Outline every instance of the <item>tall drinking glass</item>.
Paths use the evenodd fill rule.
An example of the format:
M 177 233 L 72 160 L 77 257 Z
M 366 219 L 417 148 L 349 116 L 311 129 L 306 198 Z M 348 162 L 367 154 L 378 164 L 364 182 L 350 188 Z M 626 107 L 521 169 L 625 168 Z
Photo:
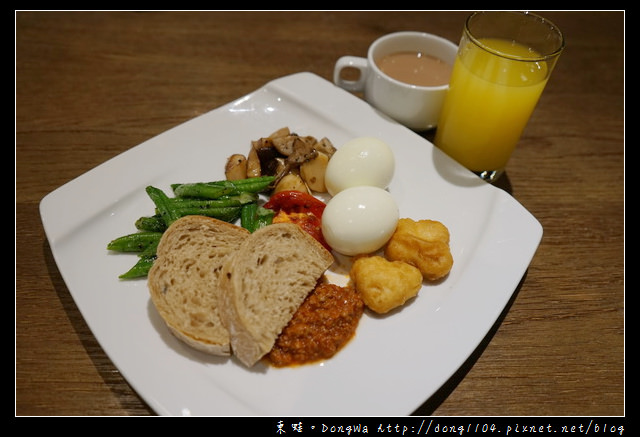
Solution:
M 565 44 L 562 33 L 553 23 L 535 14 L 523 12 L 491 11 L 473 13 L 466 20 L 448 90 L 440 116 L 434 141 L 436 146 L 467 168 L 489 182 L 494 182 L 503 173 L 509 159 L 533 111 Z

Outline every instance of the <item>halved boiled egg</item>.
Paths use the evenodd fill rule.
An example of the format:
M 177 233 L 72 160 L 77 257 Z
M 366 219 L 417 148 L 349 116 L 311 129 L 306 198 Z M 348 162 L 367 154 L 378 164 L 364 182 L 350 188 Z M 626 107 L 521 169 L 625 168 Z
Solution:
M 357 186 L 342 190 L 328 201 L 322 216 L 322 230 L 325 240 L 333 250 L 347 256 L 370 253 L 374 252 L 381 248 L 391 237 L 396 228 L 399 218 L 399 211 L 396 203 L 391 194 L 382 188 L 371 186 Z
M 332 196 L 347 188 L 364 185 L 387 188 L 393 177 L 395 169 L 395 160 L 391 148 L 383 141 L 374 137 L 358 137 L 347 142 L 335 152 L 329 161 L 325 173 L 325 184 L 328 191 Z

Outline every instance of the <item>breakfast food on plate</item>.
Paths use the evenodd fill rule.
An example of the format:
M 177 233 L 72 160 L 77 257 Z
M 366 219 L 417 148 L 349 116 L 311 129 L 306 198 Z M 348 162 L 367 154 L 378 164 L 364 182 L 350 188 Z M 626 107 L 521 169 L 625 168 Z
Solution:
M 320 282 L 316 287 L 307 297 L 277 339 L 275 344 L 267 356 L 271 364 L 278 367 L 308 363 L 333 357 L 354 335 L 364 310 L 364 305 L 360 294 L 351 286 L 340 286 L 328 283 Z
M 291 223 L 275 223 L 255 231 L 250 238 L 245 239 L 225 262 L 220 273 L 220 286 L 222 298 L 220 304 L 220 313 L 223 324 L 229 330 L 232 353 L 246 366 L 252 366 L 271 350 L 277 338 L 307 296 L 315 287 L 318 281 L 334 261 L 333 256 L 316 240 L 298 226 Z
M 269 136 L 253 141 L 248 155 L 232 154 L 225 164 L 225 180 L 206 183 L 173 184 L 175 199 L 150 186 L 147 191 L 156 205 L 157 215 L 144 221 L 162 222 L 163 227 L 125 236 L 109 243 L 108 250 L 132 251 L 148 257 L 136 278 L 146 274 L 152 302 L 171 333 L 193 348 L 214 355 L 234 356 L 249 368 L 265 357 L 275 367 L 303 364 L 333 357 L 352 337 L 366 308 L 378 314 L 387 313 L 417 296 L 425 280 L 443 279 L 452 268 L 453 260 L 449 247 L 449 231 L 441 222 L 400 218 L 398 206 L 387 189 L 395 170 L 394 155 L 387 144 L 373 137 L 354 138 L 337 151 L 326 138 L 302 137 L 283 127 Z M 349 283 L 343 286 L 330 283 L 324 273 L 335 263 L 332 251 L 354 259 L 349 271 Z M 205 216 L 205 211 L 234 208 L 232 217 Z M 310 193 L 328 192 L 332 197 L 325 203 Z M 269 196 L 262 207 L 260 195 Z M 143 237 L 155 238 L 143 245 Z M 202 205 L 186 210 L 184 205 Z
M 419 269 L 402 261 L 390 261 L 380 256 L 357 257 L 352 266 L 350 272 L 351 281 L 362 298 L 366 306 L 374 312 L 382 314 L 402 305 L 408 300 L 416 296 L 422 287 L 423 277 Z
M 190 215 L 177 220 L 163 233 L 157 248 L 157 257 L 148 274 L 148 286 L 153 304 L 171 332 L 178 338 L 198 350 L 216 355 L 230 355 L 230 340 L 228 331 L 221 322 L 219 311 L 219 275 L 223 263 L 250 234 L 246 229 L 220 220 L 204 216 Z
M 148 284 L 153 304 L 171 332 L 178 338 L 198 350 L 216 355 L 236 355 L 246 366 L 251 366 L 270 351 L 277 337 L 332 263 L 334 258 L 323 246 L 297 225 L 290 223 L 280 223 L 261 228 L 252 233 L 241 227 L 209 217 L 190 215 L 177 220 L 164 232 L 157 249 L 157 258 L 148 275 Z
M 325 240 L 335 251 L 348 256 L 374 252 L 382 247 L 388 240 L 395 230 L 399 215 L 398 207 L 390 193 L 384 189 L 372 186 L 356 186 L 341 191 L 328 201 L 322 217 L 322 230 Z
M 325 240 L 322 231 L 322 216 L 327 204 L 307 193 L 296 190 L 286 190 L 274 193 L 264 205 L 264 208 L 275 212 L 271 223 L 278 223 L 282 222 L 295 223 L 317 240 L 330 252 L 331 248 Z
M 305 192 L 313 191 L 322 193 L 326 192 L 325 181 L 325 171 L 331 157 L 336 150 L 329 139 L 323 138 L 319 140 L 312 136 L 302 136 L 292 132 L 287 126 L 274 132 L 267 137 L 262 137 L 251 142 L 251 146 L 246 157 L 241 154 L 233 154 L 228 158 L 225 168 L 227 180 L 234 180 L 269 175 L 276 177 L 272 185 L 273 192 L 296 189 Z
M 441 279 L 449 273 L 453 265 L 453 259 L 449 245 L 450 234 L 446 226 L 435 220 L 421 220 L 415 221 L 409 218 L 401 218 L 398 222 L 396 229 L 386 245 L 384 253 L 386 258 L 393 261 L 403 261 L 416 267 L 420 270 L 424 278 L 431 281 Z
M 348 141 L 336 151 L 328 162 L 324 179 L 327 190 L 332 196 L 347 188 L 366 185 L 382 188 L 387 188 L 393 177 L 395 170 L 395 160 L 392 150 L 385 142 L 373 137 L 359 137 Z
M 247 178 L 247 160 L 245 156 L 241 154 L 234 154 L 229 157 L 225 166 L 225 176 L 227 180 L 239 180 Z

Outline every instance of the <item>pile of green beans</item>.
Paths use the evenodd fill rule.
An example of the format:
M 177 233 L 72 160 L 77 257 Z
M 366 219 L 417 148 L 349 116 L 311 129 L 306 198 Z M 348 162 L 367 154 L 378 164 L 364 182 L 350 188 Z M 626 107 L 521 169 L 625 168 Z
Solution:
M 262 176 L 235 181 L 220 180 L 222 181 L 175 184 L 171 185 L 175 197 L 170 197 L 160 189 L 152 186 L 146 186 L 146 192 L 155 205 L 154 215 L 140 217 L 135 222 L 137 232 L 119 237 L 108 243 L 107 249 L 111 251 L 137 254 L 138 260 L 131 269 L 118 276 L 122 279 L 130 279 L 146 277 L 156 257 L 156 248 L 164 231 L 176 220 L 187 215 L 201 215 L 215 218 L 230 223 L 240 219 L 240 225 L 252 232 L 259 228 L 270 224 L 274 213 L 258 205 L 259 193 L 267 191 L 275 176 Z

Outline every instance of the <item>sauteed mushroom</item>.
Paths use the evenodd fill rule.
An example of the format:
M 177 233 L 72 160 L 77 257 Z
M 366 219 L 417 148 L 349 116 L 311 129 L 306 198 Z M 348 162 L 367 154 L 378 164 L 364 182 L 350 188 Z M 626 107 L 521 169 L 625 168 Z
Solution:
M 282 186 L 299 187 L 304 186 L 303 191 L 310 191 L 325 192 L 324 179 L 324 172 L 328 161 L 336 150 L 327 138 L 322 138 L 319 142 L 314 136 L 301 136 L 290 131 L 288 127 L 284 127 L 265 137 L 252 141 L 251 147 L 246 159 L 246 177 L 255 177 L 263 175 L 274 175 L 275 179 L 271 186 L 272 190 L 282 182 Z M 238 160 L 240 155 L 235 154 L 229 158 L 226 168 L 231 169 L 236 164 L 234 160 Z M 233 176 L 241 173 L 240 168 Z
M 245 179 L 247 176 L 247 160 L 245 156 L 241 154 L 232 154 L 228 159 L 227 163 L 225 167 L 225 175 L 227 180 L 236 180 Z

